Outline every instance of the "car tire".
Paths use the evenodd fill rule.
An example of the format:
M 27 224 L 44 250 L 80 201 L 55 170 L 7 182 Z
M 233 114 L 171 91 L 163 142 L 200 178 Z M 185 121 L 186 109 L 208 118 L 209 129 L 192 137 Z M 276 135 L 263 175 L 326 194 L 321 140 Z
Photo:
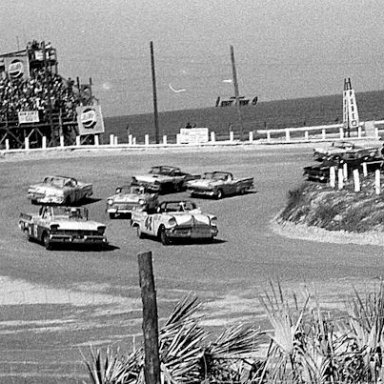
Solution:
M 111 219 L 115 219 L 115 213 L 109 213 L 109 218 Z
M 219 200 L 223 198 L 224 195 L 222 189 L 218 189 L 216 194 L 216 198 Z
M 52 248 L 52 244 L 50 243 L 49 234 L 48 232 L 44 232 L 42 236 L 42 240 L 43 244 L 47 250 L 51 250 Z
M 160 229 L 160 231 L 159 235 L 161 243 L 166 246 L 171 244 L 171 242 L 169 238 L 166 233 L 165 227 L 163 225 Z

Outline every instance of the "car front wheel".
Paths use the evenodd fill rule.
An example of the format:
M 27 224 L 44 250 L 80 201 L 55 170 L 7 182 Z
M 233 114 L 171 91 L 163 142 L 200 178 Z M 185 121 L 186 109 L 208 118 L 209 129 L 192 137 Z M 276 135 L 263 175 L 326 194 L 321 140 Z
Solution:
M 166 232 L 165 227 L 161 227 L 160 232 L 160 239 L 162 243 L 162 244 L 166 246 L 171 244 L 171 242 Z
M 218 199 L 222 199 L 224 195 L 223 196 L 223 191 L 220 189 L 219 189 L 216 194 L 216 198 Z
M 52 249 L 52 245 L 50 241 L 50 236 L 48 232 L 44 232 L 44 233 L 42 237 L 42 241 L 44 245 L 47 250 L 51 250 Z

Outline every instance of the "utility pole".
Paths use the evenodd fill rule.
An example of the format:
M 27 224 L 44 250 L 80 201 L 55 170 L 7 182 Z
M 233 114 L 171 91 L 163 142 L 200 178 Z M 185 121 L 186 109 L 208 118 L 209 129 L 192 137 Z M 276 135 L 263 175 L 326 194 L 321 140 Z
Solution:
M 153 47 L 153 43 L 151 40 L 150 44 L 151 64 L 152 77 L 153 93 L 154 116 L 155 132 L 155 136 L 156 144 L 159 144 L 159 128 L 158 115 L 157 100 L 156 81 L 155 72 L 154 51 Z
M 52 111 L 51 89 L 51 75 L 50 70 L 48 71 L 47 57 L 45 45 L 45 41 L 43 41 L 42 44 L 43 58 L 44 68 L 46 79 L 46 84 L 48 103 L 48 114 L 49 122 L 51 133 L 51 142 L 55 143 L 56 145 L 56 133 L 53 126 Z
M 160 364 L 158 342 L 158 320 L 156 294 L 153 272 L 152 259 L 152 253 L 149 252 L 138 254 L 139 273 L 141 292 L 143 307 L 143 323 L 142 325 L 144 337 L 145 364 L 144 366 L 145 384 L 161 384 L 160 373 Z
M 235 101 L 239 120 L 240 124 L 240 140 L 243 141 L 243 132 L 244 130 L 243 125 L 243 121 L 240 107 L 239 92 L 238 85 L 236 68 L 235 64 L 234 49 L 232 45 L 230 47 L 231 57 L 232 67 L 235 96 Z

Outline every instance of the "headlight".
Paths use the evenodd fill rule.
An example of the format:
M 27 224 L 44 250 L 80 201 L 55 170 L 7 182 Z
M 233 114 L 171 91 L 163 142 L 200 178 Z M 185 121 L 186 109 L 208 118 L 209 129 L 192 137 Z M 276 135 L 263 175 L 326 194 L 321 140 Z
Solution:
M 176 219 L 173 217 L 168 220 L 168 224 L 171 226 L 175 226 L 177 223 Z
M 51 233 L 54 233 L 58 231 L 59 225 L 51 225 L 50 230 L 51 228 Z
M 212 217 L 210 220 L 211 226 L 217 226 L 217 218 L 216 217 Z
M 112 199 L 108 199 L 107 202 L 108 205 L 112 205 L 113 204 L 113 200 Z
M 141 205 L 145 205 L 146 203 L 147 202 L 143 199 L 139 199 L 138 203 Z

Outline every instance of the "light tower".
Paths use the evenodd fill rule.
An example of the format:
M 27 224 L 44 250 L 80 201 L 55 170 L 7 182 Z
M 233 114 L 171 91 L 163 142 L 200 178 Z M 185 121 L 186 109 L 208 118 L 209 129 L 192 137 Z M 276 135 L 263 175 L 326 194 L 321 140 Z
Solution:
M 352 128 L 358 128 L 359 124 L 359 118 L 357 105 L 356 100 L 355 93 L 352 87 L 350 78 L 344 80 L 343 103 L 343 124 L 344 132 L 346 131 L 349 138 L 351 129 Z

